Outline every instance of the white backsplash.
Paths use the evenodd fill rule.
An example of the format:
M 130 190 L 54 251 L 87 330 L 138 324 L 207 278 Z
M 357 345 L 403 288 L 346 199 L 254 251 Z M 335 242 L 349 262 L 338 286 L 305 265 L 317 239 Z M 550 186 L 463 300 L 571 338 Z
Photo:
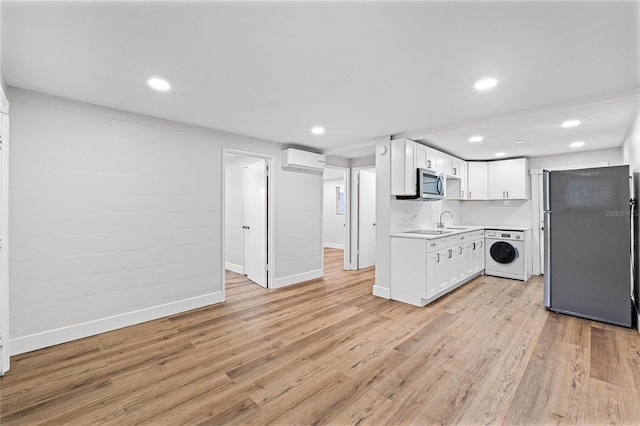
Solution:
M 495 201 L 464 201 L 460 209 L 462 224 L 489 226 L 493 225 L 502 226 L 532 227 L 531 210 L 531 200 L 497 200 Z
M 441 212 L 447 210 L 453 214 L 453 221 L 447 213 L 443 218 L 445 224 L 448 225 L 460 224 L 460 201 L 454 200 L 427 201 L 417 200 L 398 200 L 393 197 L 391 201 L 391 207 L 390 230 L 392 234 L 415 229 L 431 229 L 436 228 Z

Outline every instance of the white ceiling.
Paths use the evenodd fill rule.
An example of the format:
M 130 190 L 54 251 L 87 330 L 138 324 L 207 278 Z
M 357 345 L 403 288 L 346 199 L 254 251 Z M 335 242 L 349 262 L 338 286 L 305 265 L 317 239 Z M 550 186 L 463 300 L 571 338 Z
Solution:
M 355 157 L 374 153 L 367 139 L 385 135 L 402 135 L 426 141 L 466 159 L 492 158 L 495 151 L 531 156 L 569 152 L 568 143 L 581 138 L 587 150 L 621 145 L 637 113 L 639 78 L 638 2 L 377 2 L 2 2 L 2 69 L 10 85 L 124 110 L 280 142 L 306 146 L 331 154 Z M 174 86 L 169 93 L 155 93 L 146 86 L 146 79 L 161 75 Z M 493 91 L 482 93 L 473 90 L 475 80 L 492 75 L 500 81 Z M 584 125 L 569 131 L 558 126 L 566 118 L 582 118 Z M 322 137 L 309 134 L 310 127 L 323 124 L 328 130 Z M 479 132 L 486 140 L 473 147 L 466 139 Z M 515 139 L 524 139 L 526 144 L 513 145 Z

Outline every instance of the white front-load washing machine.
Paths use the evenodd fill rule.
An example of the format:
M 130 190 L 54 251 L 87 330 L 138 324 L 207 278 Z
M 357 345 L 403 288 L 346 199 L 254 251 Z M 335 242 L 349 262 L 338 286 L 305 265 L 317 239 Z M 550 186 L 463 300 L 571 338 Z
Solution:
M 485 274 L 495 276 L 520 280 L 526 280 L 525 244 L 524 238 L 526 234 L 522 231 L 500 230 L 493 230 L 487 229 L 485 232 Z

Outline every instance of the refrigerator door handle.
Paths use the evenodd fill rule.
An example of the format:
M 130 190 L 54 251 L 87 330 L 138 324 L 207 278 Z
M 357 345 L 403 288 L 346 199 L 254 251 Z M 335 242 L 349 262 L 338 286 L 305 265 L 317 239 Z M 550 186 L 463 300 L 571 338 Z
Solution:
M 551 307 L 551 266 L 550 262 L 551 258 L 551 243 L 550 239 L 551 219 L 551 213 L 547 211 L 544 214 L 544 284 L 544 305 L 547 309 Z
M 543 211 L 547 211 L 550 210 L 549 185 L 550 176 L 549 171 L 545 170 L 544 172 L 543 170 Z

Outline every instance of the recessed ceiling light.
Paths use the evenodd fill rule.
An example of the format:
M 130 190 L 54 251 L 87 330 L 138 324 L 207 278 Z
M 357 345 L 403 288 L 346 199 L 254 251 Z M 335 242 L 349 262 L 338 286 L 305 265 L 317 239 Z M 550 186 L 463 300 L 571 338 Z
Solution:
M 507 154 L 504 152 L 499 152 L 494 155 L 497 157 L 503 157 Z
M 311 133 L 315 135 L 321 135 L 325 133 L 325 129 L 323 127 L 319 126 L 316 126 L 311 129 Z
M 578 142 L 574 142 L 569 145 L 572 148 L 578 148 L 584 146 L 585 143 L 582 141 L 576 141 Z
M 171 86 L 166 80 L 159 78 L 150 78 L 148 81 L 148 85 L 155 90 L 162 91 L 166 91 L 170 90 Z
M 574 119 L 570 120 L 568 120 L 563 122 L 561 126 L 564 128 L 570 128 L 575 127 L 581 124 L 580 120 Z
M 483 139 L 484 138 L 480 135 L 476 135 L 469 138 L 469 141 L 473 143 L 481 142 Z
M 488 90 L 494 88 L 497 84 L 497 80 L 494 78 L 484 78 L 480 80 L 479 80 L 475 83 L 474 87 L 476 90 L 483 91 Z
M 523 140 L 518 140 L 514 141 L 514 144 L 523 144 L 526 142 Z

